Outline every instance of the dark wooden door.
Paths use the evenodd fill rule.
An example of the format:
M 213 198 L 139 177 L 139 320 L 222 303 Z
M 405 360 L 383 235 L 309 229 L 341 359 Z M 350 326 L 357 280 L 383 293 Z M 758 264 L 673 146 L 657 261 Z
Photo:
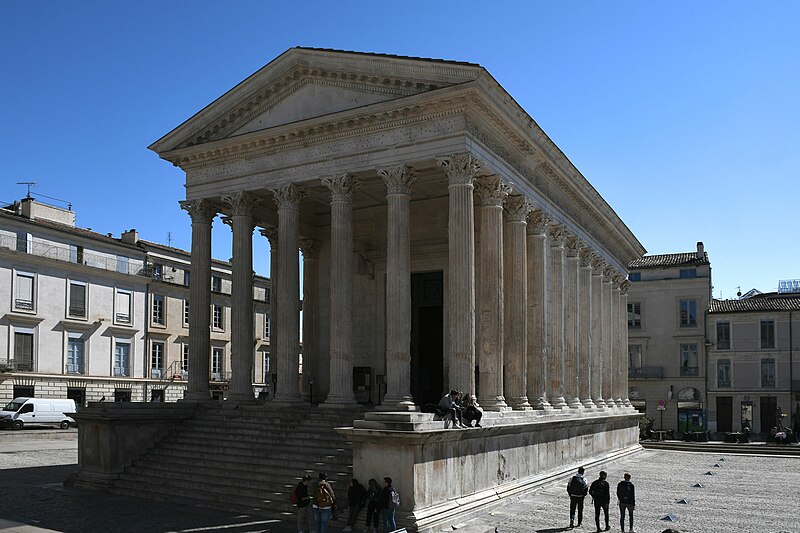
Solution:
M 716 398 L 717 431 L 720 432 L 732 432 L 732 424 L 733 412 L 732 410 L 733 398 L 721 396 Z

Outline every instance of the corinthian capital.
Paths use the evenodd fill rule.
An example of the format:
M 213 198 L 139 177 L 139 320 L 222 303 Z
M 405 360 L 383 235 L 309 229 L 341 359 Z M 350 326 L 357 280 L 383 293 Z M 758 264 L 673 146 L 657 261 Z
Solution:
M 563 225 L 557 224 L 548 224 L 548 235 L 550 238 L 550 246 L 555 247 L 563 248 L 564 244 L 567 234 L 567 230 Z
M 299 243 L 300 245 L 300 249 L 303 255 L 304 259 L 308 260 L 317 258 L 320 250 L 320 245 L 319 241 L 310 239 L 301 239 Z
M 282 209 L 299 210 L 300 204 L 303 199 L 306 195 L 305 191 L 291 183 L 275 189 L 271 189 L 277 206 L 279 210 Z
M 331 202 L 352 202 L 352 198 L 353 192 L 359 188 L 360 184 L 358 180 L 355 176 L 348 174 L 344 174 L 333 177 L 322 179 L 322 184 L 331 191 Z
M 580 267 L 585 268 L 589 268 L 592 266 L 592 262 L 595 256 L 594 253 L 590 247 L 583 245 L 579 251 Z
M 377 170 L 377 173 L 382 177 L 387 189 L 387 195 L 399 194 L 408 195 L 411 193 L 411 186 L 416 181 L 417 177 L 414 171 L 411 167 L 404 165 L 400 165 Z
M 243 191 L 239 191 L 233 194 L 222 196 L 222 201 L 230 207 L 232 216 L 251 216 L 252 214 L 253 208 L 261 202 L 259 198 L 250 193 Z
M 610 283 L 613 281 L 613 277 L 615 273 L 615 270 L 609 265 L 604 263 L 603 268 L 603 272 L 604 280 L 602 281 Z
M 629 280 L 625 279 L 620 284 L 620 290 L 622 295 L 627 295 L 629 287 L 630 287 L 631 283 Z
M 443 167 L 447 176 L 450 185 L 465 184 L 472 184 L 473 180 L 478 176 L 481 170 L 481 166 L 478 160 L 474 158 L 471 154 L 464 153 L 455 155 L 445 158 L 441 158 L 437 160 L 437 165 Z
M 565 248 L 569 257 L 577 257 L 580 250 L 582 246 L 582 243 L 580 239 L 572 235 L 568 235 L 565 239 Z
M 507 221 L 516 222 L 526 222 L 528 216 L 532 209 L 532 205 L 528 199 L 521 195 L 514 196 L 509 196 L 504 204 L 504 216 Z
M 486 176 L 475 181 L 475 192 L 477 196 L 479 205 L 485 207 L 489 206 L 500 207 L 511 191 L 511 187 L 503 182 L 496 176 Z
M 534 209 L 529 213 L 527 221 L 527 233 L 533 235 L 545 235 L 547 227 L 550 221 L 550 219 L 545 212 L 539 209 Z
M 180 207 L 188 213 L 192 221 L 198 223 L 210 223 L 217 213 L 217 207 L 216 203 L 206 199 L 198 199 L 194 200 L 179 201 Z
M 279 241 L 279 231 L 277 227 L 271 227 L 267 227 L 260 230 L 259 233 L 263 236 L 267 238 L 270 245 L 270 250 L 277 250 Z
M 591 264 L 594 274 L 599 275 L 603 275 L 604 269 L 606 265 L 602 257 L 596 253 L 594 253 L 591 259 Z

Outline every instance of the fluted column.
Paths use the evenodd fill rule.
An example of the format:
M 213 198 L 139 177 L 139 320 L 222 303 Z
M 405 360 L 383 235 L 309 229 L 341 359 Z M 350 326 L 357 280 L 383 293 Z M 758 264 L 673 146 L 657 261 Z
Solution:
M 353 247 L 352 208 L 352 196 L 359 184 L 356 178 L 348 174 L 323 179 L 321 183 L 331 191 L 331 241 L 330 312 L 330 389 L 325 402 L 326 406 L 335 407 L 356 405 L 353 389 L 353 355 L 352 351 L 353 335 L 352 308 L 353 276 L 352 261 Z
M 550 351 L 548 375 L 549 379 L 549 395 L 552 408 L 560 409 L 568 407 L 564 397 L 563 383 L 565 354 L 564 307 L 565 300 L 564 289 L 565 274 L 564 243 L 566 231 L 562 225 L 549 225 L 550 249 L 550 324 Z
M 277 300 L 279 312 L 275 329 L 278 351 L 277 355 L 278 377 L 274 398 L 276 402 L 296 403 L 302 401 L 298 388 L 298 365 L 300 296 L 299 291 L 299 211 L 301 202 L 305 195 L 295 184 L 289 184 L 272 190 L 278 210 L 279 247 L 278 252 L 278 281 Z
M 504 333 L 503 352 L 504 372 L 503 376 L 504 396 L 511 407 L 516 410 L 531 410 L 527 394 L 527 296 L 526 223 L 531 207 L 531 203 L 521 195 L 507 198 L 504 207 L 503 257 L 504 261 Z
M 207 200 L 180 201 L 181 208 L 187 211 L 192 220 L 191 266 L 189 308 L 189 382 L 183 398 L 189 401 L 210 401 L 209 385 L 210 355 L 211 357 L 210 328 L 211 240 L 212 221 L 217 211 L 216 205 Z
M 620 330 L 620 353 L 622 360 L 622 364 L 620 370 L 620 388 L 622 392 L 621 398 L 626 407 L 633 407 L 629 397 L 629 375 L 628 373 L 629 363 L 627 315 L 628 290 L 631 282 L 626 279 L 620 283 L 620 319 L 618 323 Z
M 270 359 L 271 373 L 276 372 L 279 367 L 277 354 L 279 353 L 276 327 L 279 322 L 278 300 L 277 296 L 279 275 L 279 231 L 277 227 L 268 227 L 260 230 L 260 234 L 268 239 L 270 247 L 270 277 L 271 283 L 270 304 Z M 272 375 L 264 377 L 271 383 Z
M 591 275 L 592 311 L 591 326 L 591 382 L 592 396 L 597 409 L 605 409 L 607 406 L 603 398 L 603 375 L 604 371 L 603 356 L 604 352 L 603 347 L 603 299 L 602 295 L 603 261 L 599 256 L 593 254 L 590 259 L 592 268 Z
M 623 407 L 622 394 L 620 389 L 621 381 L 620 371 L 622 366 L 622 359 L 620 351 L 621 345 L 621 334 L 619 326 L 620 322 L 620 284 L 622 277 L 616 272 L 612 275 L 611 295 L 612 321 L 611 325 L 612 337 L 612 356 L 613 364 L 612 391 L 614 400 L 617 407 Z
M 253 388 L 254 334 L 253 285 L 253 265 L 252 236 L 254 228 L 252 210 L 261 201 L 250 193 L 240 191 L 234 194 L 221 197 L 230 208 L 233 237 L 231 308 L 231 376 L 228 400 L 255 400 Z
M 578 311 L 579 321 L 578 344 L 578 394 L 585 408 L 594 408 L 595 404 L 592 400 L 592 383 L 595 377 L 592 367 L 592 353 L 595 340 L 592 336 L 593 312 L 591 273 L 591 265 L 592 253 L 590 249 L 584 246 L 579 250 L 579 284 Z
M 527 274 L 528 282 L 527 305 L 528 309 L 527 354 L 527 396 L 533 403 L 533 408 L 541 410 L 553 409 L 547 399 L 548 342 L 547 327 L 548 282 L 547 275 L 547 241 L 546 230 L 549 219 L 542 210 L 534 210 L 529 215 L 526 229 L 527 237 Z
M 479 170 L 478 161 L 468 154 L 462 154 L 438 160 L 438 164 L 444 168 L 448 178 L 449 203 L 448 222 L 448 318 L 449 342 L 448 376 L 449 388 L 457 388 L 467 391 L 475 391 L 475 260 L 473 194 L 473 181 Z
M 475 192 L 477 196 L 480 215 L 480 279 L 478 301 L 480 334 L 477 359 L 480 369 L 480 391 L 483 409 L 493 411 L 508 410 L 503 393 L 504 300 L 503 289 L 503 202 L 511 189 L 497 177 L 491 176 L 478 179 L 475 183 Z
M 612 282 L 613 269 L 606 264 L 604 267 L 602 287 L 602 318 L 603 340 L 603 396 L 608 407 L 617 407 L 613 396 L 614 390 L 613 385 L 614 379 L 613 338 L 614 340 L 613 329 Z
M 578 391 L 578 366 L 578 329 L 579 325 L 578 308 L 579 275 L 578 268 L 578 254 L 581 244 L 579 240 L 573 236 L 568 236 L 565 241 L 566 260 L 565 277 L 565 311 L 564 315 L 565 327 L 565 368 L 564 372 L 565 384 L 564 389 L 569 407 L 574 409 L 583 408 Z
M 416 176 L 407 165 L 378 170 L 378 174 L 383 178 L 387 191 L 387 264 L 386 309 L 386 365 L 387 389 L 381 407 L 387 410 L 417 410 L 411 392 L 411 357 L 410 353 L 411 331 L 411 276 L 410 253 L 410 214 L 409 203 L 412 184 L 416 181 Z
M 318 396 L 317 380 L 316 374 L 320 364 L 319 343 L 319 283 L 318 279 L 319 263 L 318 257 L 320 248 L 319 242 L 311 239 L 302 239 L 300 243 L 300 248 L 303 255 L 303 336 L 302 340 L 303 350 L 303 381 L 301 389 L 304 401 L 315 400 L 320 398 L 310 398 L 309 395 L 312 391 L 311 387 L 317 392 L 313 392 L 314 396 Z

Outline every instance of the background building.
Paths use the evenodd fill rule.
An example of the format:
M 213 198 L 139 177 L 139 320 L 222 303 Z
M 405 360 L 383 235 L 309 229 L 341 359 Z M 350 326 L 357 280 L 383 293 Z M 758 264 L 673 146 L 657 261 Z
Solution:
M 797 360 L 800 326 L 800 291 L 795 283 L 781 283 L 781 292 L 760 294 L 735 300 L 712 300 L 706 325 L 709 342 L 708 361 L 708 425 L 710 430 L 721 432 L 740 431 L 747 425 L 756 433 L 766 433 L 779 424 L 788 426 L 797 425 L 791 420 L 792 413 L 796 419 L 800 397 L 800 364 Z
M 712 293 L 710 261 L 702 243 L 698 241 L 696 251 L 683 253 L 648 255 L 629 264 L 628 316 L 629 396 L 635 407 L 655 419 L 654 428 L 683 431 L 703 430 L 706 426 L 706 384 L 707 378 L 705 360 L 705 316 Z
M 75 226 L 75 213 L 27 198 L 0 211 L 0 402 L 19 396 L 70 397 L 80 406 L 89 401 L 173 401 L 182 397 L 190 369 L 188 363 L 188 285 L 191 271 L 188 252 L 139 239 L 134 229 L 117 238 Z M 230 374 L 230 263 L 216 260 L 212 262 L 212 309 L 211 390 L 214 395 L 222 397 Z M 264 388 L 269 367 L 269 279 L 254 275 L 255 336 L 253 392 Z

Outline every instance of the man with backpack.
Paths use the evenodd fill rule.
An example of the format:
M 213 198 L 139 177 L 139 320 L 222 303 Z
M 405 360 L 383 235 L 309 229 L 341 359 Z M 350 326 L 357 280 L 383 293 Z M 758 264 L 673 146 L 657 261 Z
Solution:
M 592 497 L 595 511 L 596 532 L 599 533 L 602 531 L 600 527 L 600 515 L 602 509 L 604 511 L 605 523 L 605 531 L 610 531 L 609 518 L 610 486 L 606 480 L 608 474 L 604 471 L 599 472 L 599 478 L 592 483 L 589 489 L 589 493 Z
M 384 477 L 384 486 L 381 499 L 381 511 L 383 515 L 383 533 L 388 533 L 397 529 L 395 517 L 395 512 L 400 504 L 400 499 L 399 494 L 392 485 L 392 477 Z
M 297 507 L 297 521 L 298 533 L 310 533 L 314 528 L 314 517 L 311 505 L 311 498 L 308 493 L 308 485 L 311 479 L 311 475 L 305 474 L 293 491 L 292 497 L 292 501 Z
M 570 528 L 575 527 L 574 521 L 576 509 L 577 509 L 578 520 L 577 525 L 580 528 L 583 516 L 583 509 L 584 499 L 588 492 L 588 485 L 584 477 L 585 468 L 579 466 L 577 473 L 570 480 L 567 486 L 567 491 L 570 497 Z
M 632 476 L 628 473 L 624 473 L 624 480 L 619 483 L 617 487 L 617 494 L 619 502 L 620 512 L 620 526 L 622 531 L 624 531 L 625 513 L 626 509 L 628 511 L 630 528 L 629 532 L 634 533 L 633 514 L 635 507 L 635 489 L 633 484 L 630 480 Z
M 330 484 L 327 480 L 327 475 L 324 473 L 319 473 L 319 480 L 314 495 L 312 505 L 315 521 L 315 529 L 316 533 L 328 533 L 328 524 L 331 519 L 335 505 L 335 494 Z

